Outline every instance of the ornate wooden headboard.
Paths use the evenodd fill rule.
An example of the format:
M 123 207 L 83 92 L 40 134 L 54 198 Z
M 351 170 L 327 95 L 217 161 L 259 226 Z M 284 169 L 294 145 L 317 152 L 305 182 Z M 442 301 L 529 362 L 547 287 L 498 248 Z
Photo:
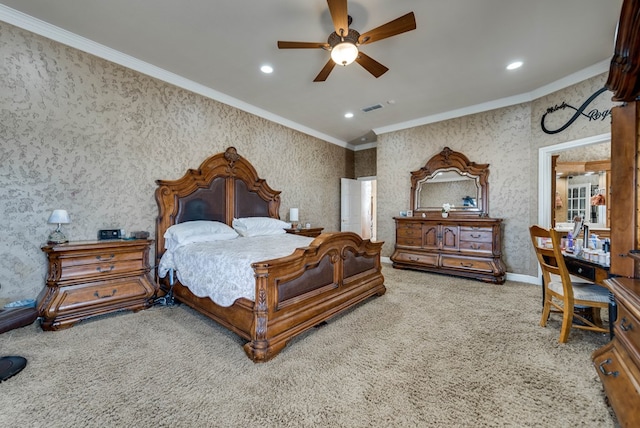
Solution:
M 266 217 L 279 218 L 280 192 L 271 189 L 264 179 L 259 178 L 254 168 L 246 159 L 239 155 L 234 147 L 228 147 L 225 152 L 214 155 L 204 160 L 198 169 L 190 169 L 178 180 L 158 180 L 155 196 L 159 211 L 156 223 L 156 264 L 164 252 L 164 233 L 171 225 L 188 221 L 201 220 L 221 221 L 231 226 L 233 218 L 250 217 Z

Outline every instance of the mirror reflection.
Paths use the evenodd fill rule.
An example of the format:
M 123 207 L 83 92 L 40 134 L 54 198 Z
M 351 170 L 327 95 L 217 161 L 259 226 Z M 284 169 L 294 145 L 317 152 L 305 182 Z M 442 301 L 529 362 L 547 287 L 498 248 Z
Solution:
M 578 174 L 572 174 L 565 177 L 558 177 L 556 181 L 556 195 L 555 206 L 556 210 L 555 215 L 556 223 L 561 223 L 572 222 L 576 216 L 583 218 L 585 222 L 596 227 L 607 227 L 607 196 L 606 187 L 607 175 L 606 171 L 598 171 Z
M 610 209 L 609 196 L 611 168 L 610 161 L 610 142 L 568 150 L 561 153 L 558 157 L 555 169 L 555 182 L 554 213 L 553 217 L 556 227 L 560 229 L 571 227 L 576 216 L 580 216 L 592 230 L 600 230 L 603 234 L 609 230 L 609 215 Z
M 479 206 L 481 206 L 481 199 L 479 178 L 466 173 L 462 173 L 456 169 L 442 169 L 436 171 L 430 176 L 426 177 L 418 183 L 415 197 L 419 205 L 413 209 L 420 210 L 440 210 L 445 203 L 452 205 L 452 210 L 464 210 L 479 211 Z

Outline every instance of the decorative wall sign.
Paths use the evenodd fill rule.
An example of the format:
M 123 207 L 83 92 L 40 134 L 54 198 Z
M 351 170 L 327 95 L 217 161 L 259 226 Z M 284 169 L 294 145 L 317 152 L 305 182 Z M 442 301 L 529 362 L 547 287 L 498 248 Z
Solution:
M 601 94 L 607 90 L 607 88 L 601 88 L 592 95 L 578 108 L 570 105 L 564 102 L 561 105 L 548 108 L 546 112 L 542 115 L 541 122 L 542 131 L 548 134 L 555 134 L 563 131 L 573 123 L 577 119 L 581 116 L 583 116 L 589 119 L 589 121 L 601 120 L 602 121 L 611 116 L 611 109 L 606 109 L 601 111 L 597 109 L 593 109 L 586 113 L 584 112 L 590 103 Z M 575 110 L 575 114 L 563 125 L 559 128 L 555 130 L 549 130 L 545 125 L 545 119 L 547 115 L 566 108 Z

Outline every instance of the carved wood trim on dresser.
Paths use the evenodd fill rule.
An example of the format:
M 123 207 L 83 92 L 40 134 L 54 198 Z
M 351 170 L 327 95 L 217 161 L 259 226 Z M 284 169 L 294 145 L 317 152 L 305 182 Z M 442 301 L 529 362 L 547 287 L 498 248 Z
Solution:
M 56 245 L 48 245 L 41 247 L 48 257 L 48 272 L 45 287 L 38 298 L 38 313 L 42 320 L 41 326 L 45 330 L 55 330 L 70 327 L 79 321 L 95 316 L 122 310 L 139 310 L 149 307 L 157 289 L 150 280 L 149 250 L 152 240 L 132 240 L 79 241 Z
M 391 258 L 394 268 L 410 269 L 461 276 L 501 284 L 505 282 L 506 268 L 501 259 L 501 220 L 486 217 L 470 218 L 446 218 L 439 219 L 416 217 L 395 217 L 396 227 L 396 241 L 395 250 Z

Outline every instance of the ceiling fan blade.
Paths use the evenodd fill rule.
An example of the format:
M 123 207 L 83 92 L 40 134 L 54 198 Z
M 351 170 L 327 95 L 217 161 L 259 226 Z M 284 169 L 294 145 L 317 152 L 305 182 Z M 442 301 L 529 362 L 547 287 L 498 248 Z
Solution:
M 277 44 L 279 49 L 297 49 L 316 48 L 320 48 L 327 49 L 330 47 L 328 43 L 316 42 L 305 42 L 283 41 L 278 41 Z
M 373 59 L 362 52 L 359 52 L 358 56 L 355 61 L 377 78 L 386 73 L 389 69 L 383 65 Z
M 331 15 L 335 30 L 336 34 L 340 36 L 346 36 L 348 33 L 348 13 L 347 0 L 327 0 L 329 10 Z M 341 34 L 341 28 L 343 31 Z
M 332 59 L 329 59 L 329 60 L 314 80 L 314 82 L 322 82 L 326 80 L 330 73 L 332 71 L 336 64 L 335 63 Z
M 359 44 L 362 45 L 371 43 L 409 31 L 416 29 L 416 23 L 414 13 L 411 12 L 405 15 L 367 32 L 362 34 L 359 39 Z

